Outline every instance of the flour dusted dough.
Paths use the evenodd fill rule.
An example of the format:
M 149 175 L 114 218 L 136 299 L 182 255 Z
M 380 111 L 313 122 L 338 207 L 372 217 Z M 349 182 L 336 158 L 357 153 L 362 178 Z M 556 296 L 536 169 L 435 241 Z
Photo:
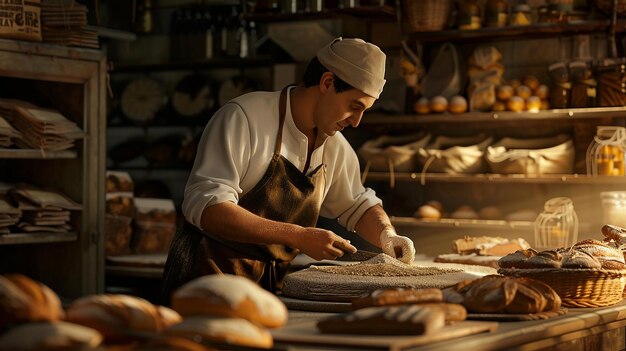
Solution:
M 369 260 L 354 265 L 323 267 L 312 266 L 306 269 L 287 275 L 284 281 L 282 295 L 289 297 L 308 300 L 346 302 L 368 294 L 378 289 L 391 288 L 443 288 L 457 283 L 466 279 L 475 279 L 490 274 L 495 274 L 496 270 L 490 267 L 474 266 L 444 263 L 434 263 L 430 261 L 416 261 L 411 265 L 407 265 L 385 254 L 380 254 Z

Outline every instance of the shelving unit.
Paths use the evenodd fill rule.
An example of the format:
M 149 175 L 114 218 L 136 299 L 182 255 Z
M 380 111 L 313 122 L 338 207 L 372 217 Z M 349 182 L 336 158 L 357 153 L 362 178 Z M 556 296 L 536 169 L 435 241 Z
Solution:
M 558 184 L 601 185 L 622 185 L 626 186 L 626 177 L 614 176 L 589 176 L 585 174 L 547 174 L 539 176 L 535 175 L 515 174 L 495 174 L 491 173 L 479 174 L 458 174 L 436 173 L 426 173 L 424 176 L 426 183 L 434 182 L 445 183 L 490 183 L 513 184 Z M 402 173 L 395 173 L 394 178 L 397 181 L 412 182 L 421 182 L 422 173 L 414 172 L 408 173 L 404 172 Z M 375 181 L 390 181 L 391 175 L 387 172 L 370 172 L 366 180 Z
M 533 222 L 523 221 L 488 220 L 470 219 L 462 219 L 442 218 L 438 220 L 430 220 L 407 217 L 400 217 L 392 216 L 390 219 L 394 225 L 400 225 L 424 228 L 441 228 L 445 227 L 458 228 L 487 229 L 503 229 L 501 230 L 513 229 L 532 230 Z
M 101 51 L 27 42 L 0 40 L 0 96 L 28 101 L 45 108 L 53 108 L 78 125 L 85 134 L 85 139 L 77 140 L 74 149 L 63 151 L 52 151 L 13 149 L 0 149 L 0 180 L 8 182 L 23 182 L 46 188 L 55 188 L 82 206 L 82 211 L 72 211 L 71 218 L 72 231 L 60 233 L 13 233 L 0 236 L 0 273 L 22 273 L 49 286 L 63 298 L 71 300 L 84 295 L 102 292 L 104 288 L 103 223 L 104 203 L 104 157 L 106 70 L 105 54 Z
M 310 21 L 337 18 L 341 16 L 349 16 L 359 18 L 365 18 L 371 21 L 396 21 L 396 7 L 384 5 L 386 6 L 362 6 L 351 8 L 347 8 L 331 9 L 318 12 L 296 13 L 292 14 L 288 13 L 257 13 L 247 14 L 243 17 L 247 20 L 258 22 L 276 22 L 299 21 Z

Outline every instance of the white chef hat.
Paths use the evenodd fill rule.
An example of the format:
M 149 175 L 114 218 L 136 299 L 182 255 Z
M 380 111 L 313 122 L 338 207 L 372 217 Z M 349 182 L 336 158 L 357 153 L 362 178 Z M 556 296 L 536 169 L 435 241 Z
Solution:
M 386 55 L 376 45 L 369 43 L 357 38 L 344 38 L 338 37 L 318 51 L 317 57 L 322 65 L 334 74 L 347 83 L 368 95 L 378 99 L 386 81 L 384 80 Z

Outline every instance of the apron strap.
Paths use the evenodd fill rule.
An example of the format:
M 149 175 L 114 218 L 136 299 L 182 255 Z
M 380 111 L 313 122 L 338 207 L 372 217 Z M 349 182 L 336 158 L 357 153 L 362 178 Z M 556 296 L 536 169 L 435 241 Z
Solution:
M 286 105 L 287 94 L 291 85 L 289 85 L 282 89 L 279 102 L 279 127 L 277 135 L 276 143 L 275 148 L 275 156 L 280 154 L 282 142 L 282 138 L 283 126 L 285 120 L 286 110 Z

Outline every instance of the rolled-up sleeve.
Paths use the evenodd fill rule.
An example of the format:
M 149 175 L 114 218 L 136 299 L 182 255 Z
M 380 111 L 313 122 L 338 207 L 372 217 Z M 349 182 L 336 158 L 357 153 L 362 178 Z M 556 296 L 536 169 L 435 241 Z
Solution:
M 360 170 L 357 156 L 350 145 L 344 137 L 340 135 L 335 135 L 333 142 L 334 145 L 328 147 L 333 150 L 329 161 L 333 163 L 330 168 L 331 172 L 327 177 L 330 182 L 330 186 L 323 203 L 320 214 L 324 217 L 331 218 L 336 218 L 341 225 L 350 231 L 354 231 L 357 223 L 363 214 L 371 207 L 382 203 L 373 190 L 362 185 L 360 175 Z
M 246 116 L 240 106 L 234 103 L 228 103 L 218 110 L 207 125 L 201 137 L 196 158 L 185 189 L 182 210 L 185 217 L 191 223 L 200 228 L 202 213 L 209 206 L 229 201 L 237 204 L 242 191 L 240 183 L 248 167 L 251 153 L 249 124 Z

